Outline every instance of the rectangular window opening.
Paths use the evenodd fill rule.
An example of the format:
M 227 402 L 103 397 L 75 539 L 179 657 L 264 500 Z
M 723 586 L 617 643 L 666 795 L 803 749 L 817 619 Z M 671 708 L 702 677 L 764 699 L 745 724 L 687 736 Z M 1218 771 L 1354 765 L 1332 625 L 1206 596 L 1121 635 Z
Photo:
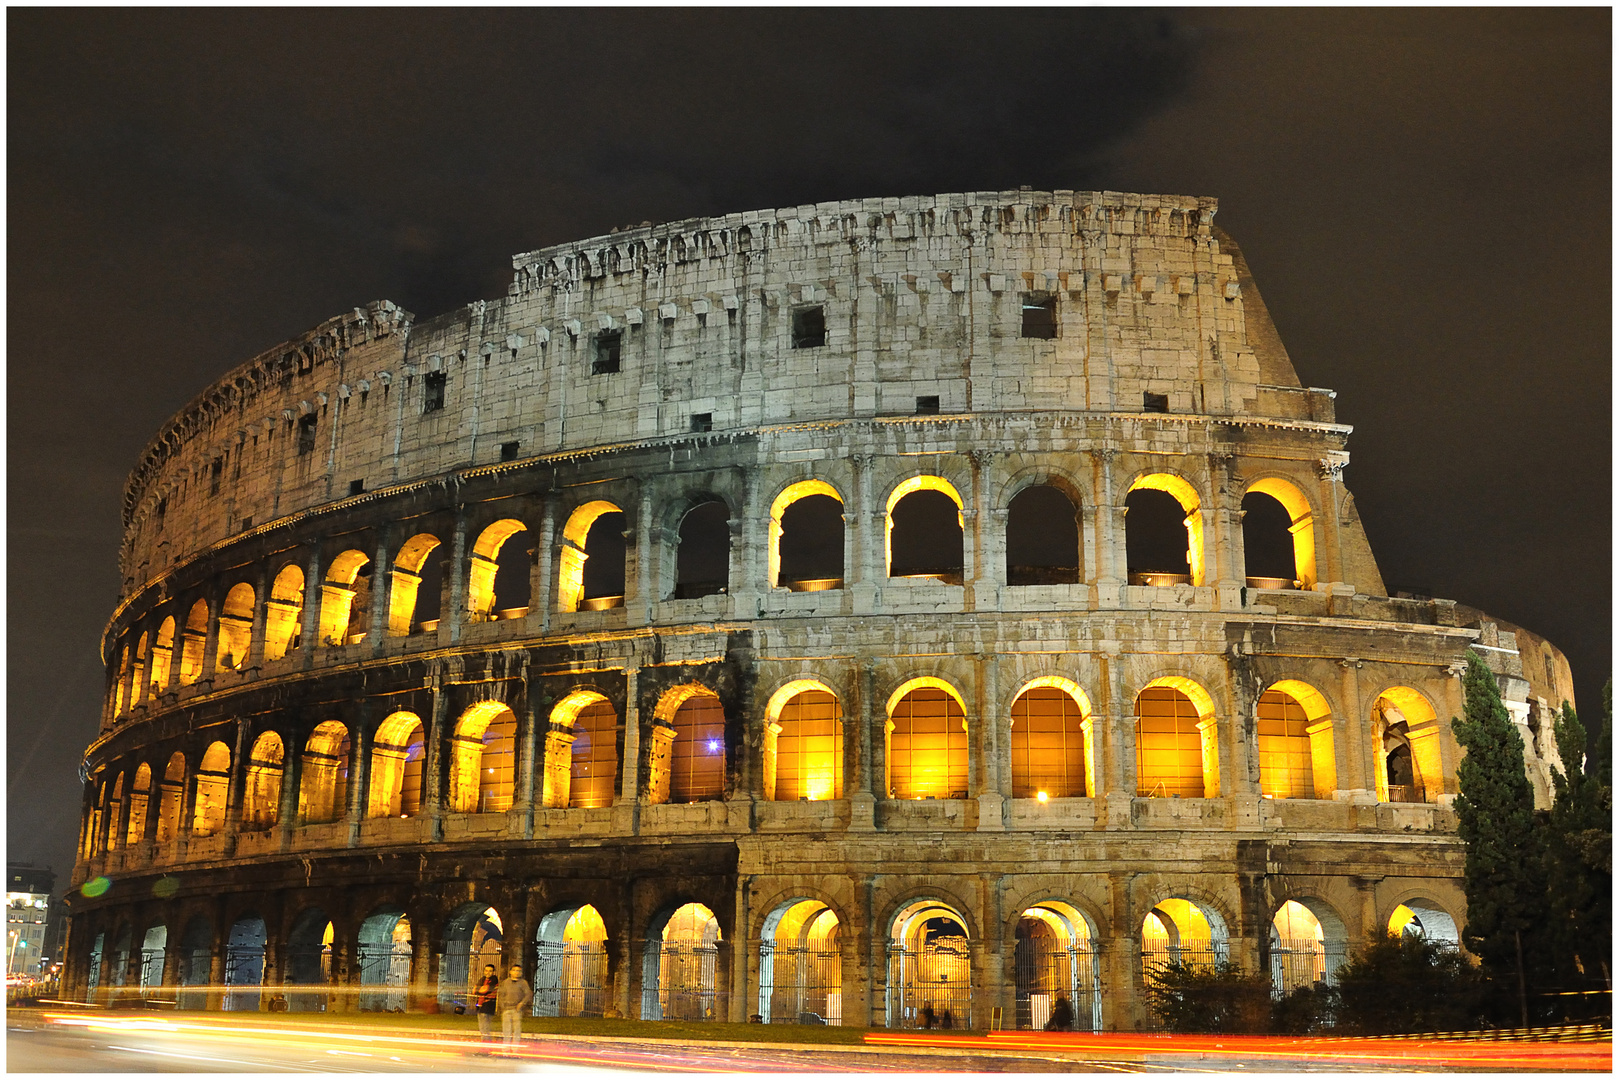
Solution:
M 447 378 L 446 372 L 428 372 L 424 379 L 424 414 L 444 409 Z
M 241 530 L 245 531 L 253 526 L 253 515 L 248 515 L 242 519 L 240 526 Z
M 915 415 L 937 415 L 940 411 L 940 398 L 937 394 L 927 396 L 916 396 L 915 401 Z
M 357 479 L 350 482 L 348 492 L 350 496 L 361 494 L 365 492 L 364 479 Z
M 223 470 L 223 458 L 214 458 L 211 464 L 210 475 L 210 496 L 218 496 L 220 489 Z
M 793 349 L 823 347 L 826 343 L 826 330 L 824 306 L 817 306 L 795 309 L 792 314 L 792 345 Z
M 1023 295 L 1021 334 L 1022 338 L 1051 339 L 1057 337 L 1057 329 L 1055 309 L 1056 301 L 1053 295 L 1041 293 L 1033 293 Z
M 1168 395 L 1143 392 L 1143 411 L 1157 413 L 1169 413 Z
M 591 374 L 600 374 L 619 373 L 621 365 L 621 331 L 604 331 L 594 336 Z
M 313 452 L 316 444 L 316 434 L 317 416 L 312 413 L 298 418 L 298 455 L 305 455 Z
M 700 414 L 692 414 L 690 418 L 692 432 L 709 432 L 713 430 L 712 413 L 702 413 Z
M 500 445 L 500 460 L 504 462 L 517 460 L 520 443 L 515 441 L 510 442 L 505 442 Z

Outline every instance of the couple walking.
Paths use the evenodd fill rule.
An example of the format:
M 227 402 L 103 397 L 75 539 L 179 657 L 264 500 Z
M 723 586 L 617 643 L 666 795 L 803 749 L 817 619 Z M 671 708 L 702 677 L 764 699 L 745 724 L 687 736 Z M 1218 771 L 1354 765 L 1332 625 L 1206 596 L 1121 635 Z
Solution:
M 478 1017 L 480 1035 L 487 1041 L 491 1036 L 494 1016 L 498 1013 L 502 1019 L 503 1042 L 514 1046 L 521 1038 L 522 1011 L 532 999 L 532 990 L 528 982 L 522 978 L 522 968 L 516 964 L 510 968 L 508 978 L 502 981 L 497 978 L 495 965 L 485 965 L 484 973 L 475 990 L 474 1007 Z

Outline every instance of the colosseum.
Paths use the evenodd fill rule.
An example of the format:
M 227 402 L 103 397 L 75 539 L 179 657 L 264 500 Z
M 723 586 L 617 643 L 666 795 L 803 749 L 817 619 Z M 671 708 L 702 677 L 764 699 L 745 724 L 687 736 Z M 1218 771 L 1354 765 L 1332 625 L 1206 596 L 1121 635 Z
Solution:
M 1041 1027 L 1066 995 L 1083 1030 L 1151 1028 L 1144 990 L 1163 960 L 1228 961 L 1272 976 L 1276 992 L 1326 979 L 1362 943 L 1393 928 L 1455 941 L 1465 915 L 1454 810 L 1461 672 L 1471 649 L 1496 671 L 1545 803 L 1552 706 L 1574 696 L 1567 661 L 1541 637 L 1451 600 L 1388 593 L 1344 479 L 1350 428 L 1335 421 L 1334 391 L 1301 386 L 1243 259 L 1206 198 L 1024 190 L 831 203 L 640 227 L 516 256 L 508 294 L 425 322 L 387 301 L 352 310 L 233 369 L 174 416 L 142 453 L 124 492 L 120 599 L 103 636 L 107 694 L 100 734 L 87 750 L 66 991 L 81 1000 L 174 999 L 183 1009 L 434 1010 L 462 1002 L 484 963 L 521 964 L 535 986 L 534 1014 L 911 1026 L 929 1009 L 963 1027 Z

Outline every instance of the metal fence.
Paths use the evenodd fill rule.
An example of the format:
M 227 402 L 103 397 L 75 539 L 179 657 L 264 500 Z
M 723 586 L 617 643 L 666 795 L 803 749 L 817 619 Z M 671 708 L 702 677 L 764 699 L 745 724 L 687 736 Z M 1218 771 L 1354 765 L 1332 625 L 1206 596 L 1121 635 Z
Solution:
M 643 995 L 643 1018 L 708 1022 L 726 1019 L 728 1001 L 718 992 L 716 981 L 718 950 L 714 945 L 673 944 L 665 942 L 657 947 L 658 982 L 655 989 L 649 988 Z
M 225 984 L 227 988 L 220 1007 L 227 1011 L 259 1011 L 264 968 L 264 947 L 260 945 L 230 945 L 226 947 L 225 964 Z
M 1310 939 L 1279 939 L 1271 943 L 1271 982 L 1273 995 L 1279 998 L 1298 989 L 1332 981 L 1332 973 L 1342 958 L 1329 956 L 1328 948 L 1321 942 Z
M 162 988 L 166 950 L 162 947 L 142 949 L 140 987 L 143 996 Z
M 559 1017 L 603 1017 L 611 989 L 608 978 L 605 942 L 585 942 L 563 943 L 539 942 L 534 982 L 533 1015 Z
M 361 943 L 357 950 L 361 987 L 357 1005 L 358 1011 L 386 1012 L 404 1011 L 411 966 L 411 945 L 387 942 L 373 944 Z
M 329 945 L 310 944 L 288 947 L 284 952 L 287 1011 L 300 1012 L 326 1012 L 330 994 L 332 951 Z
M 919 951 L 890 943 L 888 952 L 887 1026 L 893 1028 L 927 1027 L 931 1016 L 934 1026 L 964 1028 L 972 1027 L 972 1000 L 970 946 L 964 937 L 942 937 L 929 942 Z
M 1018 940 L 1015 949 L 1016 1026 L 1021 1029 L 1043 1030 L 1050 1021 L 1059 995 L 1067 997 L 1071 1007 L 1073 1031 L 1100 1031 L 1101 990 L 1099 958 L 1088 944 L 1075 946 L 1048 938 Z
M 771 1023 L 824 1023 L 830 1025 L 842 1025 L 842 957 L 838 951 L 815 950 L 797 946 L 778 946 L 771 942 L 764 942 L 760 952 L 760 985 L 764 1019 Z

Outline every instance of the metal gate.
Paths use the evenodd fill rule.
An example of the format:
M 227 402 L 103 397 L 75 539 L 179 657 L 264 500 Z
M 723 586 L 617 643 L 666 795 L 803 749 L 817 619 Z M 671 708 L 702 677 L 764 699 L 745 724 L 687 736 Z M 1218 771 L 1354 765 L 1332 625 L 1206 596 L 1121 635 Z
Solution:
M 260 1005 L 264 960 L 264 947 L 260 945 L 230 945 L 226 947 L 225 966 L 225 984 L 228 989 L 222 999 L 222 1009 L 229 1011 L 257 1011 Z
M 1073 1031 L 1100 1031 L 1101 991 L 1098 956 L 1088 945 L 1072 946 L 1052 938 L 1023 938 L 1015 943 L 1016 1026 L 1021 1029 L 1043 1030 L 1050 1021 L 1059 996 L 1066 997 L 1070 1004 Z
M 972 1027 L 972 1000 L 970 946 L 966 937 L 936 937 L 916 952 L 891 942 L 888 954 L 887 1027 L 928 1027 L 930 1013 L 934 1026 L 962 1028 Z
M 726 1019 L 724 1004 L 716 990 L 718 948 L 713 945 L 689 945 L 664 942 L 659 952 L 659 1004 L 662 1020 L 709 1021 Z
M 289 1012 L 326 1012 L 330 993 L 332 959 L 330 946 L 312 944 L 288 947 L 284 952 L 285 964 L 286 997 Z
M 212 979 L 212 951 L 202 946 L 183 951 L 180 966 L 180 979 L 182 986 L 190 988 L 177 994 L 179 1008 L 201 1010 L 207 1007 L 207 989 Z
M 815 950 L 797 946 L 778 946 L 771 942 L 763 942 L 760 953 L 761 1002 L 767 1005 L 766 1020 L 772 1023 L 821 1023 L 840 1026 L 842 1017 L 842 957 L 838 951 Z
M 1271 978 L 1273 995 L 1279 998 L 1298 989 L 1314 985 L 1318 982 L 1330 982 L 1329 965 L 1328 953 L 1323 943 L 1310 939 L 1278 939 L 1271 943 Z
M 537 958 L 534 986 L 533 1014 L 537 1016 L 588 1017 L 603 1017 L 610 989 L 607 974 L 607 956 L 604 942 L 551 943 L 541 941 L 536 946 Z
M 151 990 L 161 988 L 163 980 L 165 955 L 165 948 L 142 949 L 142 962 L 140 984 L 143 994 Z
M 359 1011 L 388 1012 L 402 1012 L 405 1008 L 411 963 L 411 948 L 409 944 L 388 942 L 373 944 L 360 943 L 357 951 L 360 973 L 361 989 L 357 1007 Z

